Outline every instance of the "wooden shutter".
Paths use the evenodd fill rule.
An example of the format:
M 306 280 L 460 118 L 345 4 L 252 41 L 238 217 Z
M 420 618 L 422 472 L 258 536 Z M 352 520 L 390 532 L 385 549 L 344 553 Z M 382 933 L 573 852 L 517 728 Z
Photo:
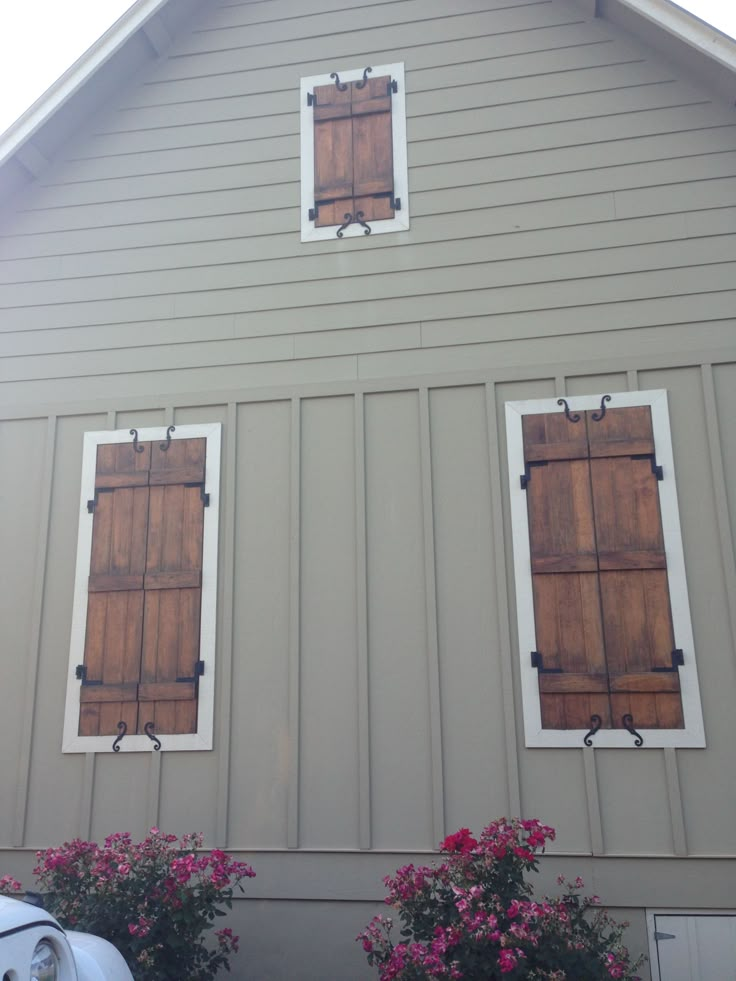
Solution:
M 132 443 L 98 446 L 97 464 L 83 681 L 81 685 L 79 735 L 117 735 L 117 723 L 123 720 L 132 732 L 137 724 L 137 704 L 143 618 L 143 582 L 145 567 L 148 518 L 151 443 L 141 444 L 141 453 L 136 452 Z
M 142 732 L 149 721 L 157 734 L 196 732 L 202 564 L 205 451 L 205 439 L 181 439 L 163 443 L 141 443 L 139 454 L 131 443 L 98 446 L 86 641 L 81 692 L 80 735 L 117 735 L 117 722 L 125 720 L 129 733 Z
M 563 413 L 524 416 L 523 425 L 525 462 L 529 476 L 526 489 L 529 520 L 533 592 L 534 600 L 542 725 L 546 728 L 590 728 L 591 715 L 600 715 L 603 726 L 610 726 L 610 706 L 602 627 L 592 499 L 589 476 L 588 449 L 584 424 L 570 422 Z
M 650 408 L 645 406 L 581 413 L 576 423 L 562 413 L 524 416 L 523 425 L 532 570 L 542 722 L 544 728 L 587 728 L 592 714 L 600 715 L 603 727 L 622 727 L 624 715 L 631 714 L 635 728 L 678 728 L 683 726 L 679 676 L 673 655 L 674 645 Z
M 196 670 L 199 654 L 203 526 L 203 494 L 205 473 L 205 439 L 173 440 L 167 450 L 153 443 L 151 467 L 151 489 L 145 583 L 145 605 L 140 693 L 139 732 L 151 721 L 157 733 L 184 733 L 196 731 Z
M 587 420 L 591 458 L 591 475 L 599 559 L 602 615 L 614 727 L 621 727 L 624 714 L 630 714 L 637 728 L 683 728 L 679 673 L 673 662 L 674 644 L 664 543 L 660 511 L 654 440 L 649 406 L 609 409 L 600 421 L 594 420 L 590 411 Z
M 344 224 L 346 214 L 354 216 L 361 210 L 365 222 L 395 216 L 391 204 L 394 189 L 390 75 L 345 84 L 344 90 L 336 85 L 317 86 L 314 91 L 315 225 L 319 227 Z

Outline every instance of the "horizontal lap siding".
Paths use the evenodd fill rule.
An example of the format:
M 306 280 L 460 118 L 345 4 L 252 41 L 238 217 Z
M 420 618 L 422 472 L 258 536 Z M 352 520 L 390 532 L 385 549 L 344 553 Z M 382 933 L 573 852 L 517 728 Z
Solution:
M 627 758 L 601 752 L 596 789 L 577 752 L 526 753 L 514 739 L 513 665 L 504 608 L 503 436 L 495 416 L 504 399 L 659 385 L 677 391 L 674 431 L 695 440 L 709 495 L 719 484 L 705 451 L 714 419 L 694 369 L 659 369 L 659 362 L 721 360 L 733 339 L 736 197 L 736 116 L 604 21 L 587 19 L 576 5 L 462 0 L 448 14 L 446 2 L 270 1 L 217 6 L 67 152 L 5 221 L 0 246 L 0 399 L 5 408 L 51 401 L 169 407 L 165 412 L 64 416 L 59 423 L 43 611 L 36 715 L 41 719 L 25 786 L 2 811 L 3 821 L 26 811 L 25 842 L 47 845 L 52 835 L 104 834 L 121 820 L 137 834 L 159 819 L 171 829 L 192 806 L 196 825 L 234 847 L 279 849 L 295 843 L 308 847 L 432 848 L 442 802 L 449 829 L 519 808 L 559 826 L 562 849 L 673 853 L 677 798 L 661 753 L 636 759 L 637 823 L 627 819 Z M 53 687 L 64 683 L 57 638 L 68 636 L 69 593 L 82 430 L 211 418 L 226 423 L 225 485 L 237 490 L 237 503 L 225 498 L 221 562 L 232 534 L 235 603 L 231 612 L 231 676 L 219 675 L 218 706 L 229 696 L 233 708 L 212 754 L 167 754 L 157 770 L 147 757 L 89 762 L 58 755 L 59 709 Z M 412 229 L 406 234 L 301 246 L 298 240 L 298 77 L 396 59 L 406 63 Z M 722 599 L 714 568 L 724 542 L 715 519 L 735 516 L 729 455 L 721 505 L 696 520 L 703 488 L 686 479 L 683 507 L 698 643 L 718 653 L 704 665 L 703 685 L 712 693 L 731 683 L 732 645 L 724 619 L 708 614 Z M 708 793 L 702 773 L 730 773 L 728 722 L 718 716 L 710 756 L 680 757 L 689 848 L 734 850 L 725 822 L 699 805 Z M 6 440 L 15 460 L 27 440 L 40 500 L 46 423 L 13 422 Z M 714 377 L 722 428 L 734 413 L 726 367 Z M 444 386 L 447 372 L 479 370 L 499 383 Z M 382 392 L 386 379 L 427 373 L 437 384 Z M 31 588 L 38 569 L 23 556 L 12 598 Z M 54 779 L 75 791 L 49 826 Z M 329 389 L 324 399 L 289 401 L 312 381 Z M 282 385 L 275 401 L 248 401 L 248 389 Z M 728 815 L 728 780 L 719 780 L 720 813 Z M 549 785 L 550 761 L 565 797 Z M 58 778 L 49 776 L 45 758 L 58 762 Z M 193 774 L 202 793 L 187 801 Z M 689 443 L 676 434 L 678 462 Z

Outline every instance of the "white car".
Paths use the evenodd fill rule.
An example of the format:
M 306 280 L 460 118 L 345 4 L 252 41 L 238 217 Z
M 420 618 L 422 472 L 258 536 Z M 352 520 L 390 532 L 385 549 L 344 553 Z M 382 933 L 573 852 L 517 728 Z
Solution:
M 74 931 L 65 931 L 51 914 L 40 908 L 15 899 L 0 896 L 0 981 L 134 981 L 123 957 L 113 945 L 100 937 Z

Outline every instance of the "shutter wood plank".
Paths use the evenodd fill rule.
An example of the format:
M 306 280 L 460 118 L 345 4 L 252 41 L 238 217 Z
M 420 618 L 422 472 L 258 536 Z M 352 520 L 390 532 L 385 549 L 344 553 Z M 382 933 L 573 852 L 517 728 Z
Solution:
M 88 686 L 82 685 L 80 692 L 80 699 L 83 703 L 138 702 L 138 682 L 122 684 L 108 684 Z
M 147 546 L 145 607 L 138 730 L 142 732 L 149 721 L 158 735 L 196 732 L 197 711 L 196 683 L 176 682 L 179 677 L 195 678 L 199 649 L 204 509 L 199 487 L 180 484 L 160 484 L 150 488 L 149 529 Z M 182 440 L 178 449 L 181 458 L 158 461 L 155 446 L 153 452 L 153 468 L 174 470 L 183 466 L 199 468 L 203 480 L 205 469 L 205 444 L 203 440 Z
M 558 693 L 574 694 L 579 693 L 603 693 L 607 695 L 609 690 L 608 673 L 597 674 L 587 673 L 580 674 L 564 672 L 560 674 L 553 674 L 539 673 L 539 691 L 547 694 Z
M 144 577 L 141 575 L 120 575 L 98 574 L 89 577 L 89 583 L 88 587 L 90 592 L 102 592 L 138 590 L 144 588 Z
M 601 604 L 614 725 L 619 726 L 622 715 L 630 711 L 636 728 L 683 728 L 679 673 L 652 669 L 672 667 L 671 652 L 675 648 L 657 481 L 649 459 L 631 459 L 635 455 L 655 452 L 650 407 L 642 406 L 610 409 L 598 423 L 588 414 L 587 423 L 591 449 L 591 481 L 599 555 Z

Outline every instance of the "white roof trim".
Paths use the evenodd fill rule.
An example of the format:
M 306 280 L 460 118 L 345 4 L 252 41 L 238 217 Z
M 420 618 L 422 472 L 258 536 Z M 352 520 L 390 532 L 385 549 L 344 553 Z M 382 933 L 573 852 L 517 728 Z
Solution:
M 736 71 L 736 40 L 730 37 L 689 11 L 668 0 L 616 0 L 621 6 L 631 9 L 660 28 L 704 54 L 709 58 L 732 71 Z
M 138 0 L 13 124 L 4 134 L 0 134 L 0 166 L 10 157 L 76 92 L 86 83 L 91 76 L 123 46 L 125 42 L 162 8 L 168 5 L 172 0 Z

